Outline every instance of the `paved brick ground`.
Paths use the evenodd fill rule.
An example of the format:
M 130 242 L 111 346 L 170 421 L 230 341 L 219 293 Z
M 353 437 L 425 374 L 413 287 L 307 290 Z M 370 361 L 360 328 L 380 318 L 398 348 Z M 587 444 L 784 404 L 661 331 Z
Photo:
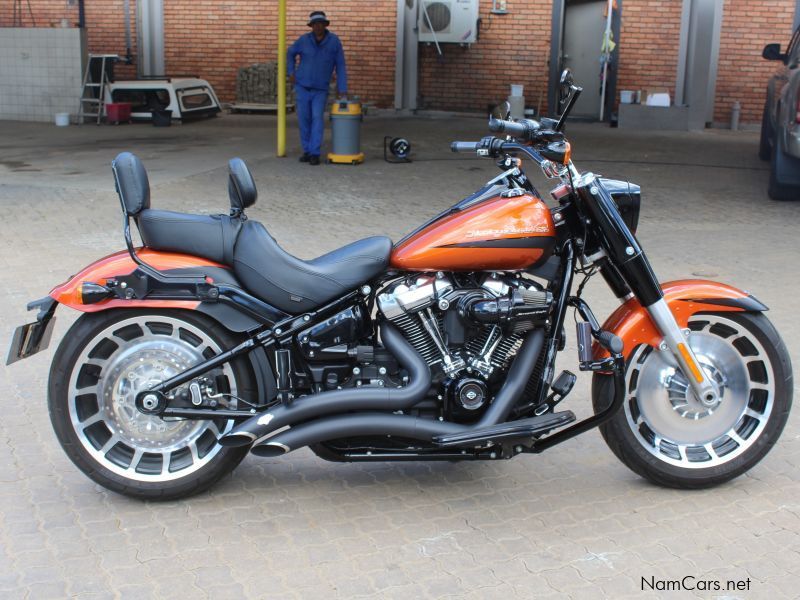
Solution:
M 539 598 L 658 597 L 642 591 L 642 578 L 750 579 L 750 591 L 661 593 L 668 598 L 797 598 L 800 574 L 800 419 L 795 411 L 778 447 L 749 474 L 715 490 L 691 493 L 659 489 L 640 480 L 616 460 L 594 431 L 543 455 L 490 464 L 329 465 L 303 450 L 280 459 L 249 459 L 212 491 L 186 501 L 163 504 L 137 502 L 106 492 L 79 473 L 60 450 L 50 427 L 44 399 L 50 351 L 0 371 L 3 393 L 0 436 L 0 595 L 4 598 L 324 598 L 380 597 Z M 485 133 L 481 120 L 367 120 L 364 146 L 371 160 L 360 167 L 310 167 L 272 158 L 274 130 L 269 118 L 230 118 L 161 130 L 144 127 L 57 129 L 42 125 L 3 124 L 0 145 L 0 344 L 5 349 L 13 327 L 28 318 L 23 307 L 92 259 L 121 247 L 120 217 L 107 163 L 117 150 L 129 148 L 141 154 L 151 172 L 155 206 L 213 213 L 226 206 L 224 160 L 237 153 L 252 165 L 262 195 L 250 217 L 262 220 L 287 248 L 306 258 L 373 231 L 397 237 L 489 178 L 493 166 L 477 160 L 455 160 L 445 149 L 452 138 L 476 139 Z M 751 133 L 653 134 L 574 125 L 575 159 L 581 166 L 640 182 L 645 190 L 640 236 L 662 280 L 693 274 L 746 287 L 774 309 L 770 312 L 798 364 L 800 327 L 796 321 L 800 204 L 768 202 L 765 194 L 767 171 L 754 157 L 757 139 Z M 420 160 L 410 165 L 389 166 L 379 160 L 382 135 L 409 135 Z M 597 281 L 587 291 L 599 315 L 611 311 L 615 302 Z M 587 415 L 588 381 L 582 378 L 568 403 L 580 415 Z M 75 316 L 62 312 L 54 336 L 58 341 Z M 562 367 L 574 369 L 574 354 L 566 352 Z

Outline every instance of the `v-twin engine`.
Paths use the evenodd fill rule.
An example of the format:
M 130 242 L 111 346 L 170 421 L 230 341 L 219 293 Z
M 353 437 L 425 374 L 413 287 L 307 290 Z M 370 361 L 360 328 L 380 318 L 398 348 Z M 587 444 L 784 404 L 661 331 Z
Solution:
M 488 380 L 493 373 L 505 369 L 519 347 L 526 332 L 547 322 L 553 296 L 531 280 L 490 275 L 478 284 L 469 276 L 469 282 L 459 283 L 455 276 L 440 273 L 436 275 L 423 275 L 396 282 L 378 297 L 377 303 L 382 314 L 396 325 L 434 371 L 437 365 L 447 377 L 453 378 L 466 372 Z

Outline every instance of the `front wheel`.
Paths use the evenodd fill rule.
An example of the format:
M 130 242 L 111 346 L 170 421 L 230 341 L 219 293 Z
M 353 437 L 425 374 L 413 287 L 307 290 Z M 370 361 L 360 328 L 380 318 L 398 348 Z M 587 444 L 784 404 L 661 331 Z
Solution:
M 600 427 L 604 439 L 616 456 L 633 471 L 659 485 L 684 489 L 711 487 L 737 477 L 750 469 L 765 456 L 778 439 L 787 421 L 792 399 L 792 373 L 789 355 L 779 335 L 763 314 L 726 312 L 694 315 L 690 321 L 689 342 L 707 376 L 716 381 L 720 391 L 718 402 L 712 406 L 701 404 L 693 393 L 684 374 L 676 367 L 670 357 L 650 346 L 640 346 L 631 353 L 626 370 L 626 398 L 622 409 L 609 421 Z M 611 377 L 597 374 L 593 383 L 593 402 L 596 413 L 610 404 L 613 393 Z
M 50 372 L 48 401 L 51 420 L 59 441 L 69 458 L 89 477 L 110 490 L 137 498 L 166 500 L 187 496 L 205 490 L 234 468 L 246 454 L 247 448 L 223 448 L 216 440 L 233 426 L 230 420 L 167 420 L 141 413 L 134 404 L 137 394 L 234 345 L 237 341 L 232 334 L 207 317 L 188 311 L 144 311 L 127 309 L 83 315 L 70 329 L 56 352 Z M 203 375 L 206 387 L 217 397 L 224 398 L 233 409 L 241 398 L 255 398 L 252 370 L 245 359 L 238 359 Z

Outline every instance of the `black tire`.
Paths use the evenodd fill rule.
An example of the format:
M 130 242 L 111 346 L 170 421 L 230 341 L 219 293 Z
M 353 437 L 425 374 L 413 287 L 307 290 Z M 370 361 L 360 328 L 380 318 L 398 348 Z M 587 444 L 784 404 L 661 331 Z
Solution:
M 789 354 L 777 331 L 763 314 L 726 312 L 724 318 L 742 326 L 758 340 L 767 354 L 772 370 L 771 378 L 774 388 L 771 411 L 765 418 L 766 423 L 756 437 L 744 451 L 737 455 L 729 451 L 732 458 L 720 464 L 703 468 L 685 468 L 665 461 L 669 458 L 656 456 L 633 430 L 634 424 L 628 419 L 633 409 L 631 404 L 636 401 L 630 362 L 628 366 L 628 391 L 631 395 L 626 401 L 626 405 L 610 420 L 600 427 L 603 438 L 614 454 L 635 473 L 660 486 L 682 489 L 701 489 L 721 484 L 741 475 L 757 464 L 769 451 L 778 439 L 787 421 L 792 402 L 793 384 L 792 370 Z M 613 392 L 612 378 L 606 375 L 596 374 L 593 380 L 592 394 L 595 413 L 611 403 Z M 703 315 L 698 315 L 698 322 L 702 322 Z M 637 355 L 635 350 L 630 357 Z
M 769 161 L 771 156 L 771 145 L 770 141 L 772 138 L 772 132 L 769 125 L 768 102 L 765 102 L 760 133 L 760 139 L 758 155 L 761 160 L 765 161 Z
M 164 356 L 157 356 L 157 343 L 169 349 L 165 323 L 174 327 L 180 339 L 173 344 L 179 353 L 168 355 L 169 350 L 161 350 L 166 357 L 185 358 L 188 364 L 170 367 L 179 371 L 201 360 L 192 356 L 189 346 L 182 350 L 182 342 L 193 345 L 198 338 L 197 352 L 208 351 L 207 343 L 212 343 L 224 350 L 242 341 L 210 318 L 192 311 L 176 310 L 140 310 L 122 309 L 82 315 L 69 330 L 56 351 L 50 371 L 48 391 L 48 405 L 52 424 L 60 444 L 73 463 L 95 482 L 112 491 L 139 499 L 154 500 L 171 500 L 196 494 L 209 488 L 235 468 L 247 453 L 247 448 L 225 448 L 216 443 L 217 433 L 210 427 L 225 428 L 230 425 L 226 421 L 165 422 L 157 418 L 140 415 L 130 403 L 130 397 L 136 390 L 127 382 L 144 361 L 141 353 L 150 353 L 151 361 L 165 363 Z M 137 420 L 156 419 L 155 424 L 165 429 L 197 427 L 202 433 L 182 447 L 170 452 L 156 448 L 152 453 L 141 454 L 135 466 L 134 443 L 154 444 Z M 247 358 L 240 358 L 220 368 L 223 383 L 236 391 L 236 396 L 253 401 L 257 396 L 255 378 Z M 96 342 L 119 323 L 122 331 L 133 318 L 156 330 L 154 323 L 160 323 L 161 334 L 140 326 L 141 336 L 137 338 L 135 328 L 126 333 L 132 340 L 113 349 L 114 341 Z M 108 443 L 116 436 L 106 420 L 109 413 L 114 426 L 124 421 L 126 412 L 137 417 L 126 422 L 135 436 L 130 446 L 117 442 L 103 454 L 102 437 L 109 434 Z M 78 394 L 83 377 L 90 382 L 96 376 L 96 394 Z M 114 452 L 122 456 L 132 450 L 129 466 L 124 468 L 118 457 L 108 458 Z M 94 357 L 103 356 L 104 363 L 92 372 L 87 364 Z M 98 415 L 102 425 L 82 426 Z M 136 343 L 143 347 L 146 342 L 156 350 L 136 350 Z M 127 385 L 132 390 L 125 395 L 118 393 L 119 387 Z M 125 355 L 129 372 L 119 365 Z M 153 465 L 161 451 L 161 467 Z M 104 382 L 114 384 L 99 393 Z M 70 386 L 74 376 L 76 385 L 74 395 Z M 100 431 L 93 436 L 87 433 L 95 427 Z M 117 433 L 127 432 L 120 424 Z M 138 354 L 138 365 L 131 357 Z M 180 470 L 187 470 L 187 475 L 180 476 Z M 145 457 L 151 462 L 142 467 Z M 118 407 L 126 403 L 124 412 Z M 97 451 L 93 455 L 89 443 Z
M 772 149 L 770 165 L 770 173 L 768 187 L 768 194 L 771 199 L 781 201 L 785 201 L 800 200 L 800 186 L 787 185 L 781 182 L 785 177 L 790 165 L 788 164 L 790 159 L 784 155 L 780 147 L 780 144 L 776 136 L 775 144 Z

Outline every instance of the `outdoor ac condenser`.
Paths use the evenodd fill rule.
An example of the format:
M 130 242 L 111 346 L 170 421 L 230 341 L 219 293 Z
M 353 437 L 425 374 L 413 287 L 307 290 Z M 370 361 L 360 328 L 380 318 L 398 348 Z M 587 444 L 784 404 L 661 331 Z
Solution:
M 418 24 L 419 42 L 454 43 L 466 44 L 475 42 L 477 38 L 479 11 L 479 0 L 421 0 L 419 7 Z

